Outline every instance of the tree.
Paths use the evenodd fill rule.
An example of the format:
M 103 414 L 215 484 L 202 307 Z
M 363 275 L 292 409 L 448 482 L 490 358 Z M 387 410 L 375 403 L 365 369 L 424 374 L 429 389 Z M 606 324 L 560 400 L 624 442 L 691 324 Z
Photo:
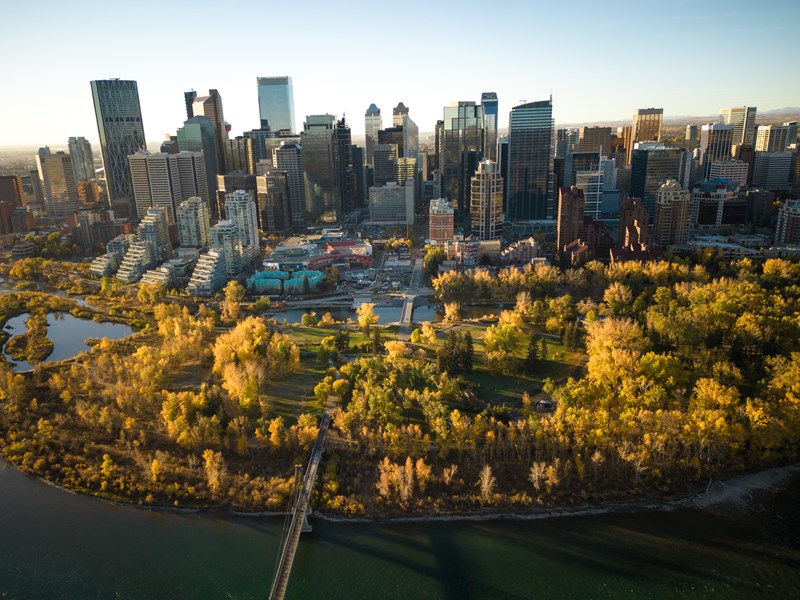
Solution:
M 374 310 L 374 303 L 363 303 L 358 306 L 357 311 L 358 323 L 359 327 L 365 334 L 368 333 L 372 326 L 378 322 L 378 317 Z
M 444 304 L 444 309 L 445 313 L 444 316 L 443 321 L 447 323 L 456 323 L 461 321 L 461 305 L 457 302 L 449 302 Z
M 245 299 L 246 288 L 234 280 L 229 281 L 224 290 L 224 299 L 221 305 L 221 317 L 223 321 L 228 322 L 236 321 L 239 315 L 241 303 Z
M 436 335 L 436 331 L 432 325 L 432 324 L 428 322 L 423 322 L 421 329 L 421 336 L 423 343 L 430 345 L 436 345 L 437 336 Z
M 225 465 L 221 452 L 215 452 L 211 449 L 207 449 L 203 452 L 204 468 L 208 486 L 213 495 L 217 495 L 222 487 L 225 470 Z
M 630 287 L 622 283 L 615 281 L 606 288 L 603 298 L 613 315 L 625 315 L 630 314 L 633 300 L 633 295 Z
M 316 312 L 312 312 L 308 313 L 304 313 L 301 318 L 301 325 L 306 326 L 312 326 L 316 325 L 317 321 L 316 316 Z
M 494 492 L 496 484 L 496 478 L 493 476 L 491 467 L 487 464 L 485 464 L 482 469 L 479 475 L 478 484 L 480 492 L 481 504 L 488 504 L 491 502 Z
M 538 365 L 540 358 L 540 347 L 539 340 L 535 334 L 530 339 L 525 364 L 529 371 L 531 371 Z

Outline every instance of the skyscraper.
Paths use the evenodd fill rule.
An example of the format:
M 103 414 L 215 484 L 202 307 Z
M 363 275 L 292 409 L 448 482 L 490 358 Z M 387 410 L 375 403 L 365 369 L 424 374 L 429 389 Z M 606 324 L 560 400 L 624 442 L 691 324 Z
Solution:
M 196 97 L 192 105 L 193 115 L 195 117 L 203 116 L 208 117 L 213 127 L 215 140 L 216 158 L 216 173 L 223 174 L 227 172 L 225 161 L 226 155 L 225 149 L 228 136 L 225 124 L 222 102 L 219 92 L 215 89 L 209 89 L 206 95 Z
M 145 147 L 145 142 L 137 83 L 133 81 L 112 79 L 91 81 L 91 85 L 103 161 L 107 189 L 111 207 L 123 217 L 135 217 L 133 202 L 133 192 L 128 160 L 128 156 Z
M 287 173 L 291 208 L 291 219 L 293 227 L 303 227 L 306 223 L 306 204 L 301 145 L 292 143 L 283 145 L 274 151 L 274 167 Z
M 471 179 L 470 208 L 470 220 L 471 230 L 481 241 L 490 240 L 495 240 L 499 238 L 499 228 L 502 222 L 503 200 L 503 179 L 499 173 L 495 162 L 488 160 L 483 160 L 478 166 L 477 170 Z
M 403 102 L 399 102 L 397 106 L 393 110 L 393 126 L 403 126 L 403 118 L 409 114 L 409 109 L 405 106 Z
M 374 170 L 373 175 L 374 183 L 374 187 L 380 187 L 391 181 L 397 181 L 398 147 L 396 144 L 378 144 L 373 149 Z
M 219 173 L 217 169 L 217 148 L 213 125 L 208 117 L 202 116 L 196 116 L 187 120 L 177 132 L 177 140 L 180 151 L 198 152 L 203 154 L 210 208 L 214 211 L 215 203 L 210 199 L 215 197 L 217 189 L 217 177 Z
M 193 108 L 193 103 L 197 96 L 197 92 L 194 90 L 184 92 L 184 97 L 187 115 L 187 119 L 191 119 L 194 115 Z
M 257 191 L 257 201 L 258 209 L 257 214 L 261 231 L 271 233 L 283 233 L 291 227 L 291 213 L 289 199 L 289 181 L 287 172 L 275 169 L 256 177 Z
M 91 145 L 84 137 L 69 137 L 68 142 L 68 148 L 76 181 L 95 179 L 95 172 L 93 155 Z
M 663 114 L 663 108 L 648 108 L 644 109 L 639 109 L 633 114 L 631 134 L 631 140 L 627 147 L 628 164 L 630 164 L 634 146 L 637 142 L 650 141 L 661 142 L 661 137 Z
M 489 160 L 497 162 L 498 109 L 498 100 L 496 92 L 483 92 L 481 98 L 481 104 L 483 108 L 484 118 L 484 156 Z
M 575 149 L 577 152 L 598 152 L 599 154 L 607 156 L 611 151 L 611 127 L 581 127 L 579 131 L 579 141 Z
M 700 139 L 699 143 L 700 155 L 700 160 L 702 167 L 704 180 L 709 178 L 712 163 L 731 159 L 731 152 L 734 130 L 734 125 L 717 123 L 703 125 L 700 132 Z
M 273 133 L 284 130 L 292 134 L 296 133 L 292 81 L 291 77 L 285 76 L 277 77 L 257 77 L 257 82 L 260 120 L 262 129 L 269 128 Z
M 524 104 L 513 108 L 510 115 L 509 134 L 509 172 L 508 195 L 506 202 L 507 221 L 553 218 L 554 213 L 549 180 L 551 171 L 553 130 L 552 99 Z
M 260 249 L 259 241 L 257 211 L 255 203 L 252 197 L 248 192 L 238 190 L 225 196 L 225 217 L 236 226 L 241 245 L 242 268 L 246 267 L 258 256 Z
M 763 125 L 758 127 L 756 136 L 755 149 L 758 152 L 783 152 L 789 143 L 794 143 L 795 140 L 789 140 L 789 134 L 791 126 L 788 123 L 784 125 Z
M 378 140 L 379 132 L 382 128 L 382 120 L 379 108 L 373 102 L 368 108 L 365 114 L 366 164 L 373 164 L 373 156 L 374 146 L 379 143 Z
M 675 180 L 684 188 L 688 188 L 691 156 L 685 149 L 675 148 L 668 148 L 658 145 L 653 145 L 635 150 L 632 157 L 631 168 L 630 195 L 641 200 L 645 209 L 650 214 L 654 214 L 657 190 L 668 180 Z
M 78 193 L 70 155 L 63 152 L 52 154 L 48 148 L 41 148 L 36 156 L 36 160 L 40 184 L 43 192 L 47 215 L 52 218 L 62 218 L 76 211 L 78 207 Z
M 336 123 L 335 134 L 334 159 L 336 167 L 339 192 L 340 213 L 339 217 L 352 211 L 356 202 L 356 186 L 355 171 L 353 166 L 352 141 L 350 129 L 344 117 Z
M 723 124 L 733 125 L 732 145 L 753 145 L 755 141 L 755 124 L 757 107 L 740 106 L 742 107 L 724 108 L 720 109 L 720 117 Z
M 557 254 L 561 255 L 564 251 L 566 246 L 577 239 L 585 239 L 586 233 L 584 213 L 585 209 L 585 201 L 581 190 L 573 186 L 559 188 L 559 198 L 557 214 Z
M 332 114 L 307 116 L 301 136 L 302 156 L 304 169 L 307 219 L 309 224 L 318 225 L 324 223 L 334 223 L 338 220 L 341 207 L 335 159 L 335 118 Z
M 452 200 L 457 210 L 456 222 L 463 226 L 467 224 L 469 217 L 469 186 L 471 177 L 483 156 L 484 126 L 483 107 L 473 101 L 461 101 L 444 108 L 444 114 L 442 136 L 442 150 L 440 168 L 442 175 L 442 196 Z
M 177 154 L 158 153 L 152 154 L 145 150 L 129 156 L 135 201 L 138 217 L 143 219 L 150 207 L 159 207 L 165 209 L 167 219 L 169 223 L 177 223 L 177 210 L 180 203 L 189 198 L 198 196 L 206 202 L 210 202 L 203 154 L 193 152 L 181 152 Z

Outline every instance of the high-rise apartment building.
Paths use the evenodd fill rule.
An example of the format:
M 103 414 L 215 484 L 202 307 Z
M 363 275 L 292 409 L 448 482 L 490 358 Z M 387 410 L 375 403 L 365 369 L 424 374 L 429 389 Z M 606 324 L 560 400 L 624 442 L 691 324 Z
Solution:
M 478 166 L 477 170 L 471 179 L 470 206 L 470 224 L 472 234 L 477 236 L 482 241 L 500 239 L 500 226 L 502 222 L 503 204 L 503 179 L 500 175 L 496 163 L 489 160 L 483 160 Z
M 220 219 L 227 218 L 225 211 L 226 199 L 228 194 L 239 190 L 247 192 L 255 199 L 257 188 L 256 175 L 240 172 L 231 172 L 224 175 L 217 176 L 217 180 L 216 213 Z
M 137 84 L 133 81 L 112 79 L 91 81 L 91 87 L 100 142 L 107 190 L 111 207 L 122 217 L 135 217 L 135 208 L 133 204 L 133 192 L 128 160 L 128 156 L 146 147 Z
M 720 109 L 720 118 L 723 124 L 728 124 L 733 126 L 732 141 L 732 145 L 747 145 L 752 146 L 755 141 L 755 124 L 757 108 L 755 107 L 742 106 L 740 107 L 724 108 Z
M 452 200 L 456 208 L 456 222 L 462 226 L 466 225 L 469 217 L 469 185 L 470 179 L 483 155 L 484 131 L 484 122 L 483 107 L 473 101 L 462 101 L 444 108 L 442 134 L 442 152 L 439 166 L 442 178 L 442 196 Z
M 148 209 L 146 213 L 139 224 L 138 233 L 139 240 L 145 242 L 149 243 L 153 260 L 160 263 L 171 258 L 173 253 L 168 230 L 167 213 L 165 209 L 161 207 L 153 207 Z
M 668 180 L 659 189 L 657 193 L 654 232 L 654 243 L 661 247 L 684 244 L 688 241 L 690 213 L 691 197 L 689 190 L 683 189 L 679 183 L 673 180 Z
M 49 147 L 40 148 L 36 156 L 36 160 L 39 180 L 43 194 L 46 212 L 49 217 L 61 219 L 77 210 L 78 206 L 78 192 L 70 155 L 63 152 L 51 153 Z
M 655 141 L 660 142 L 661 138 L 663 114 L 663 108 L 647 108 L 645 109 L 639 109 L 633 114 L 630 143 L 626 144 L 628 158 L 627 164 L 631 164 L 632 153 L 636 142 Z
M 177 210 L 180 203 L 189 198 L 198 196 L 208 203 L 212 200 L 208 192 L 204 158 L 201 153 L 191 152 L 180 152 L 176 154 L 158 153 L 152 154 L 146 151 L 141 151 L 129 156 L 135 201 L 138 218 L 143 218 L 151 207 L 160 207 L 165 209 L 168 223 L 177 223 Z
M 585 239 L 585 204 L 583 192 L 575 186 L 570 187 L 563 187 L 559 189 L 559 198 L 557 216 L 557 252 L 560 256 L 564 251 L 566 246 L 577 239 Z
M 210 217 L 209 202 L 199 197 L 191 197 L 178 204 L 177 217 L 180 247 L 203 248 L 209 246 L 210 234 Z
M 366 164 L 373 164 L 373 154 L 374 146 L 379 143 L 378 139 L 379 131 L 383 128 L 380 110 L 373 102 L 366 111 L 365 116 L 365 132 Z
M 302 150 L 300 145 L 295 143 L 283 144 L 273 152 L 274 167 L 287 173 L 290 203 L 291 221 L 293 227 L 304 227 L 306 223 L 306 201 L 303 169 Z
M 258 77 L 257 82 L 260 120 L 262 129 L 269 128 L 272 132 L 285 131 L 291 134 L 295 133 L 295 120 L 292 81 L 291 77 L 285 76 L 277 77 Z
M 256 205 L 252 197 L 247 191 L 238 190 L 225 196 L 225 213 L 226 219 L 233 223 L 237 229 L 241 247 L 242 268 L 246 268 L 258 255 L 260 251 L 258 228 L 258 222 Z
M 307 219 L 309 224 L 316 225 L 327 223 L 335 223 L 340 217 L 341 208 L 340 192 L 337 178 L 335 117 L 331 114 L 307 116 L 301 136 L 302 156 L 304 169 Z
M 95 175 L 94 160 L 91 145 L 84 137 L 69 137 L 68 142 L 68 148 L 72 163 L 75 180 L 78 181 L 94 179 Z
M 552 219 L 554 214 L 550 181 L 553 154 L 552 149 L 553 134 L 552 99 L 519 105 L 513 108 L 510 115 L 509 132 L 508 196 L 506 200 L 507 221 Z
M 225 164 L 226 154 L 225 149 L 228 136 L 225 123 L 221 97 L 217 89 L 209 89 L 205 95 L 198 95 L 193 102 L 192 108 L 194 117 L 204 116 L 208 117 L 213 127 L 215 141 L 216 157 L 216 173 L 223 174 L 227 172 L 226 163 Z M 210 162 L 207 156 L 206 163 Z
M 484 157 L 497 163 L 498 112 L 498 100 L 496 92 L 483 92 L 481 98 L 481 104 L 483 108 L 484 118 Z

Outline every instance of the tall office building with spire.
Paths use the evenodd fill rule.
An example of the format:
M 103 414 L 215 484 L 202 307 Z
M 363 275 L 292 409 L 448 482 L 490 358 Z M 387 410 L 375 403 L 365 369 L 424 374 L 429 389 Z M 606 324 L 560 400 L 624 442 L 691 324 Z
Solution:
M 130 155 L 145 147 L 145 139 L 137 83 L 129 80 L 111 79 L 91 81 L 91 87 L 100 142 L 108 194 L 111 207 L 122 217 L 137 218 L 133 202 L 134 197 L 128 159 Z
M 540 220 L 554 217 L 552 194 L 550 187 L 550 177 L 553 153 L 552 148 L 554 124 L 552 114 L 552 99 L 532 102 L 517 106 L 512 109 L 509 122 L 508 196 L 506 203 L 506 219 L 511 221 L 516 220 Z
M 257 81 L 260 121 L 262 130 L 269 128 L 272 132 L 287 131 L 293 135 L 295 131 L 295 120 L 292 81 L 291 77 L 287 76 L 277 77 L 257 77 Z

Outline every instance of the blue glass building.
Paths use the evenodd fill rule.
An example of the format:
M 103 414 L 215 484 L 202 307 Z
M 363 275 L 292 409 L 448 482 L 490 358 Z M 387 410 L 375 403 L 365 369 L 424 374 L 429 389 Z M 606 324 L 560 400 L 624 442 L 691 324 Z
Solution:
M 291 77 L 283 76 L 281 77 L 258 77 L 257 79 L 260 119 L 262 129 L 268 128 L 273 132 L 287 130 L 291 133 L 295 133 L 295 121 L 292 84 Z

